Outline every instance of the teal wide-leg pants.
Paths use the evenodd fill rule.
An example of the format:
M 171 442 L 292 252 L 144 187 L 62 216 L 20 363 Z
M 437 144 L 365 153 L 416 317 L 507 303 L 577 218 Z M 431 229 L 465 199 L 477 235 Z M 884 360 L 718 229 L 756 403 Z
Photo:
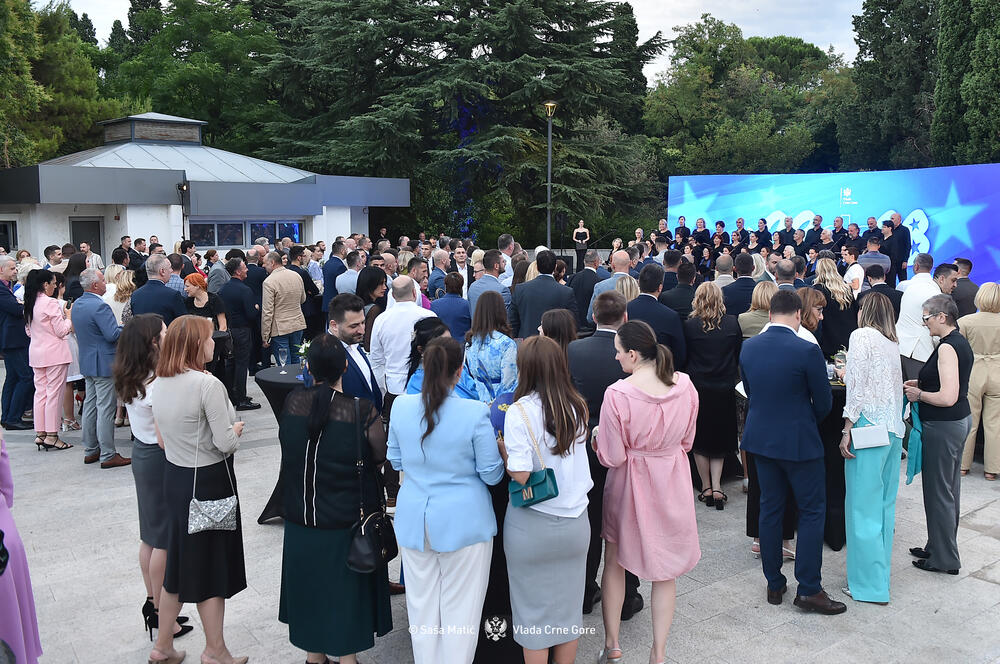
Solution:
M 847 569 L 848 585 L 854 600 L 869 602 L 889 602 L 890 570 L 894 529 L 895 510 L 901 463 L 902 439 L 890 433 L 888 446 L 864 449 L 851 449 L 857 458 L 845 460 L 847 553 Z M 870 422 L 862 415 L 855 427 L 871 426 Z

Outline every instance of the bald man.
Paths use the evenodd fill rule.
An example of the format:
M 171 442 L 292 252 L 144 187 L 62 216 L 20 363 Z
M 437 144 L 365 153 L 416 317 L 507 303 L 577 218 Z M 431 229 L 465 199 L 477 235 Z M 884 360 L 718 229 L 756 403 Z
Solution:
M 614 272 L 612 276 L 595 284 L 593 294 L 591 298 L 587 313 L 586 319 L 592 323 L 594 322 L 593 313 L 593 306 L 597 296 L 606 291 L 614 290 L 618 280 L 623 276 L 630 276 L 629 271 L 631 263 L 631 258 L 628 252 L 621 250 L 612 254 L 611 259 L 611 265 Z

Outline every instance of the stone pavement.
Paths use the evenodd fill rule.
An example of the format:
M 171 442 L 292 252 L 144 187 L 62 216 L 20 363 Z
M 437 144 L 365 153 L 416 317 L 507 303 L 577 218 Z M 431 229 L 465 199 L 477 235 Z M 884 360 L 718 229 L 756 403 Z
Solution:
M 724 486 L 731 500 L 724 512 L 699 506 L 697 514 L 703 558 L 696 568 L 678 581 L 677 611 L 667 646 L 668 661 L 681 663 L 834 661 L 839 662 L 1000 662 L 1000 482 L 985 482 L 979 461 L 963 481 L 962 516 L 959 538 L 963 567 L 959 576 L 929 574 L 912 568 L 907 549 L 926 541 L 920 483 L 899 487 L 891 603 L 886 607 L 852 602 L 839 592 L 846 583 L 845 552 L 824 551 L 824 585 L 834 598 L 848 602 L 848 613 L 833 618 L 807 614 L 790 605 L 794 584 L 789 566 L 790 593 L 782 607 L 768 606 L 759 562 L 751 556 L 745 532 L 745 498 L 736 482 Z M 137 561 L 138 529 L 133 481 L 129 468 L 106 470 L 83 464 L 79 433 L 64 434 L 77 447 L 65 452 L 37 452 L 28 433 L 5 433 L 15 482 L 15 518 L 27 548 L 46 664 L 145 663 L 150 646 L 139 612 L 145 596 Z M 226 639 L 234 655 L 249 655 L 252 663 L 279 664 L 305 661 L 302 653 L 288 643 L 286 627 L 277 621 L 282 535 L 281 525 L 258 526 L 255 520 L 272 490 L 279 460 L 275 420 L 253 381 L 250 393 L 263 409 L 246 413 L 248 426 L 235 462 L 243 515 L 248 588 L 227 603 Z M 404 597 L 392 599 L 394 630 L 359 658 L 362 663 L 397 664 L 412 663 Z M 651 640 L 648 582 L 641 584 L 647 607 L 623 627 L 621 639 L 627 663 L 646 664 Z M 579 662 L 592 663 L 604 641 L 599 606 L 583 622 L 595 632 L 581 639 Z M 195 607 L 185 607 L 196 630 L 176 643 L 188 652 L 188 661 L 197 663 L 204 641 Z M 129 456 L 128 429 L 118 429 L 118 450 Z M 390 577 L 398 578 L 398 559 L 391 564 Z

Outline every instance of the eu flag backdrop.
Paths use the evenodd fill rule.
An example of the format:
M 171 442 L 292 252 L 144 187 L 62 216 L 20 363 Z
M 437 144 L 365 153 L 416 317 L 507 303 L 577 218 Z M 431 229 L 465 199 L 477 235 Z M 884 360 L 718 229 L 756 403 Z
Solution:
M 781 228 L 784 217 L 792 216 L 795 228 L 809 228 L 814 214 L 823 215 L 823 228 L 832 228 L 835 216 L 844 217 L 844 227 L 856 222 L 864 233 L 867 219 L 871 215 L 881 222 L 897 211 L 911 232 L 912 244 L 911 255 L 921 252 L 931 253 L 937 262 L 948 262 L 957 257 L 969 258 L 974 264 L 972 279 L 978 283 L 1000 280 L 1000 226 L 993 225 L 1000 214 L 1000 164 L 990 164 L 892 171 L 815 174 L 678 176 L 669 178 L 669 228 L 675 227 L 679 216 L 686 216 L 686 226 L 694 228 L 696 218 L 703 217 L 709 229 L 714 231 L 714 221 L 725 220 L 727 230 L 734 228 L 736 219 L 743 216 L 747 230 L 756 230 L 759 218 L 767 219 L 769 231 Z

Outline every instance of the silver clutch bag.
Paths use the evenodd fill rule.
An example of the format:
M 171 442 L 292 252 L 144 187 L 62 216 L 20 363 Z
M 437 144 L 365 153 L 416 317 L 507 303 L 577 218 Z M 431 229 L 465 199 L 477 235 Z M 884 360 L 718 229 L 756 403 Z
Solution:
M 233 531 L 237 529 L 238 497 L 234 495 L 227 498 L 216 500 L 200 500 L 192 498 L 189 505 L 188 533 L 192 534 L 209 530 L 218 530 Z

